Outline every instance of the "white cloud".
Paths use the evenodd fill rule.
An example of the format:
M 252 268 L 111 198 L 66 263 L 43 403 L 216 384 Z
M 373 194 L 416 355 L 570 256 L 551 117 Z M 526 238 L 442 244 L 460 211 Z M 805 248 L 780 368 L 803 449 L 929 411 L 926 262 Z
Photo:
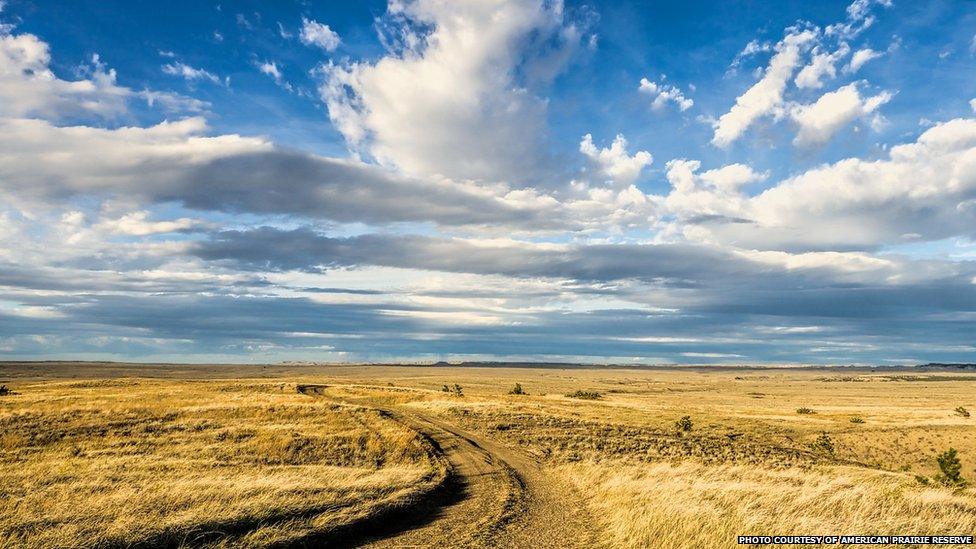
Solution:
M 847 8 L 847 19 L 844 23 L 840 23 L 828 26 L 825 30 L 825 34 L 836 36 L 842 39 L 850 39 L 855 37 L 873 25 L 875 18 L 870 12 L 872 7 L 876 4 L 886 8 L 893 6 L 892 0 L 854 0 Z
M 180 62 L 175 62 L 162 65 L 162 71 L 166 74 L 181 77 L 188 81 L 202 80 L 206 80 L 217 84 L 221 84 L 221 79 L 216 75 L 204 69 L 195 68 Z
M 682 112 L 693 106 L 694 101 L 685 97 L 680 89 L 674 86 L 665 84 L 660 84 L 650 81 L 646 78 L 642 78 L 639 87 L 639 91 L 647 94 L 653 96 L 652 109 L 657 110 L 662 110 L 668 102 L 674 102 Z
M 976 130 L 976 119 L 958 119 L 936 125 L 921 135 L 916 142 L 891 147 L 888 158 L 876 160 L 850 158 L 810 170 L 779 182 L 756 196 L 707 187 L 697 172 L 700 162 L 687 160 L 668 162 L 668 177 L 675 189 L 665 200 L 666 207 L 682 220 L 673 228 L 689 239 L 763 250 L 832 249 L 870 249 L 881 245 L 903 243 L 905 234 L 912 234 L 915 241 L 931 241 L 957 236 L 973 237 L 976 224 Z
M 884 55 L 882 52 L 878 52 L 870 48 L 865 48 L 859 50 L 854 53 L 849 64 L 845 68 L 845 72 L 850 73 L 855 73 L 865 64 L 869 61 Z
M 765 180 L 769 176 L 768 172 L 757 172 L 749 166 L 739 163 L 735 163 L 716 169 L 706 171 L 700 175 L 701 180 L 717 189 L 729 192 L 736 191 L 744 185 Z
M 786 85 L 799 63 L 801 54 L 817 36 L 815 30 L 790 31 L 775 47 L 776 53 L 772 58 L 762 78 L 748 90 L 736 99 L 736 103 L 729 112 L 721 116 L 716 124 L 712 144 L 723 148 L 728 146 L 740 137 L 760 117 L 774 113 L 782 107 Z
M 627 152 L 627 142 L 623 135 L 617 135 L 609 148 L 597 148 L 593 143 L 591 134 L 586 134 L 581 141 L 579 149 L 583 154 L 598 166 L 602 174 L 609 178 L 617 186 L 629 187 L 640 175 L 641 171 L 652 163 L 653 159 L 651 154 L 646 151 L 638 151 L 631 157 Z
M 666 163 L 666 176 L 673 189 L 665 198 L 664 202 L 670 213 L 678 215 L 682 220 L 693 222 L 704 217 L 739 218 L 744 210 L 745 199 L 737 191 L 743 185 L 764 179 L 766 175 L 757 173 L 750 167 L 739 164 L 733 164 L 698 174 L 701 164 L 698 160 L 674 159 Z
M 721 148 L 726 148 L 743 135 L 756 121 L 765 116 L 772 116 L 777 120 L 787 113 L 785 96 L 788 83 L 808 50 L 813 52 L 810 62 L 799 71 L 793 82 L 798 89 L 820 89 L 824 84 L 824 80 L 836 76 L 837 64 L 851 52 L 848 42 L 872 25 L 875 17 L 870 13 L 874 5 L 889 7 L 892 0 L 856 0 L 847 7 L 847 19 L 843 22 L 827 26 L 823 31 L 809 23 L 802 23 L 786 29 L 784 37 L 774 48 L 775 52 L 766 69 L 758 73 L 760 79 L 744 93 L 738 97 L 730 110 L 721 116 L 714 125 L 712 144 Z M 754 39 L 733 61 L 733 70 L 744 56 L 762 51 L 762 45 Z M 858 61 L 861 65 L 868 60 L 864 56 L 870 54 L 860 52 Z M 838 44 L 830 54 L 826 48 L 827 43 Z
M 175 202 L 196 210 L 292 215 L 306 218 L 379 224 L 404 221 L 431 222 L 444 226 L 480 226 L 504 232 L 598 229 L 611 230 L 624 226 L 648 226 L 656 205 L 634 186 L 624 189 L 581 189 L 580 196 L 563 200 L 532 188 L 513 189 L 505 185 L 479 185 L 436 178 L 414 179 L 353 160 L 331 158 L 279 150 L 264 139 L 229 135 L 207 136 L 205 119 L 197 117 L 145 128 L 133 127 L 106 129 L 80 126 L 58 127 L 44 121 L 0 119 L 0 194 L 23 204 L 41 208 L 79 196 L 126 200 L 132 207 Z M 625 169 L 616 173 L 621 177 L 629 176 Z
M 976 98 L 969 100 L 969 104 L 974 113 L 976 113 Z
M 258 67 L 261 72 L 277 80 L 281 79 L 282 75 L 278 67 L 276 62 L 270 61 L 266 61 L 259 64 Z
M 290 39 L 294 37 L 294 34 L 286 30 L 280 21 L 277 24 L 279 30 L 279 34 L 282 38 L 286 39 Z
M 80 80 L 62 80 L 50 68 L 50 46 L 33 34 L 0 34 L 0 116 L 13 117 L 40 117 L 50 119 L 58 119 L 69 116 L 91 116 L 114 119 L 127 113 L 129 100 L 142 98 L 151 108 L 157 104 L 170 111 L 197 112 L 205 110 L 208 105 L 204 102 L 177 94 L 148 90 L 136 91 L 118 84 L 115 70 L 107 68 L 97 54 L 92 56 L 90 64 L 79 67 Z
M 184 231 L 207 225 L 201 221 L 187 218 L 165 221 L 155 221 L 149 220 L 149 212 L 144 210 L 126 214 L 116 219 L 109 219 L 102 221 L 95 226 L 97 230 L 103 230 L 111 233 L 134 236 L 143 236 Z
M 285 80 L 281 71 L 276 61 L 265 61 L 257 64 L 257 68 L 261 73 L 271 77 L 278 86 L 290 92 L 294 91 L 292 84 Z
M 811 62 L 798 73 L 794 81 L 796 86 L 801 89 L 805 88 L 818 89 L 823 86 L 823 80 L 825 77 L 832 78 L 836 77 L 836 64 L 850 52 L 850 48 L 846 43 L 842 43 L 835 52 L 831 53 L 821 52 L 815 49 Z
M 105 117 L 114 117 L 126 111 L 126 99 L 133 95 L 132 91 L 117 84 L 115 71 L 104 67 L 96 55 L 92 59 L 92 65 L 86 69 L 88 78 L 75 81 L 67 81 L 59 78 L 49 69 L 50 53 L 48 44 L 32 34 L 0 34 L 0 116 L 35 116 L 58 117 L 65 115 L 87 113 Z
M 345 66 L 324 64 L 320 95 L 329 108 L 330 118 L 354 149 L 411 174 L 482 180 L 525 179 L 544 171 L 543 139 L 547 102 L 532 92 L 562 67 L 581 42 L 581 33 L 573 24 L 565 25 L 561 3 L 538 0 L 522 0 L 518 2 L 419 0 L 389 4 L 392 21 L 387 55 L 373 63 L 356 63 Z
M 747 58 L 760 53 L 772 51 L 773 47 L 769 42 L 760 42 L 756 39 L 753 39 L 736 55 L 730 65 L 730 69 L 734 71 L 738 68 L 742 61 Z
M 798 146 L 811 146 L 820 145 L 830 140 L 835 133 L 855 119 L 872 113 L 892 98 L 893 94 L 886 91 L 874 96 L 862 98 L 856 84 L 852 83 L 842 87 L 835 91 L 824 94 L 813 104 L 796 106 L 791 111 L 791 116 L 800 128 L 793 143 Z
M 305 45 L 318 47 L 328 52 L 332 52 L 336 50 L 341 42 L 340 36 L 327 25 L 302 17 L 302 27 L 299 36 L 300 41 Z

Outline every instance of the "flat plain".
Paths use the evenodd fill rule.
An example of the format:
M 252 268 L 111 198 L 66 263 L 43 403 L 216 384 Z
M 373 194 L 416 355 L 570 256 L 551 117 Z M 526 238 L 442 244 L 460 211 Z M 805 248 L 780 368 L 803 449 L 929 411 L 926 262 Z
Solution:
M 737 535 L 976 534 L 976 490 L 969 484 L 941 482 L 937 457 L 951 447 L 957 450 L 963 479 L 976 480 L 976 407 L 976 372 L 971 370 L 822 368 L 670 367 L 649 368 L 549 367 L 250 365 L 145 365 L 98 363 L 2 363 L 0 381 L 12 391 L 0 399 L 0 547 L 458 546 L 463 547 L 734 547 Z

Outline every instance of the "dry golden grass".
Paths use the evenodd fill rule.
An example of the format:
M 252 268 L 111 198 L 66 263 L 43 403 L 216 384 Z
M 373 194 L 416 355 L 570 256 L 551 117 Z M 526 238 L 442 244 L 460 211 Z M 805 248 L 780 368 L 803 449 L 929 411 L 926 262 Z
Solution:
M 960 406 L 976 411 L 976 374 L 813 369 L 582 369 L 363 367 L 289 367 L 192 370 L 196 376 L 267 375 L 266 381 L 117 381 L 31 384 L 22 370 L 5 376 L 20 395 L 0 398 L 0 455 L 4 461 L 0 489 L 11 496 L 0 504 L 0 529 L 10 546 L 29 538 L 36 547 L 85 541 L 87 545 L 195 535 L 214 524 L 237 525 L 265 521 L 263 513 L 275 513 L 275 520 L 230 541 L 258 546 L 368 514 L 378 504 L 433 482 L 437 469 L 409 431 L 369 411 L 299 396 L 280 380 L 330 384 L 330 393 L 349 400 L 412 407 L 532 454 L 552 473 L 572 482 L 598 522 L 609 547 L 731 547 L 739 534 L 976 534 L 976 489 L 919 484 L 916 474 L 932 479 L 938 471 L 934 457 L 952 445 L 960 452 L 964 477 L 976 482 L 976 420 L 954 412 Z M 834 453 L 811 446 L 823 432 L 833 441 Z M 152 376 L 180 376 L 180 368 L 152 367 Z M 576 391 L 601 393 L 597 401 L 567 397 Z M 108 373 L 138 375 L 139 368 L 104 367 Z M 679 432 L 674 421 L 690 415 L 693 429 Z M 441 392 L 442 386 L 460 383 L 464 396 Z M 507 394 L 519 382 L 528 394 Z
M 658 370 L 378 369 L 383 381 L 425 390 L 385 395 L 533 453 L 556 473 L 572 481 L 601 524 L 609 547 L 733 547 L 739 534 L 971 534 L 976 532 L 976 490 L 919 484 L 914 475 L 936 476 L 936 455 L 952 445 L 961 452 L 963 476 L 976 481 L 976 422 L 953 412 L 956 407 L 976 408 L 976 374 L 898 374 L 861 371 L 854 376 L 827 370 Z M 456 381 L 464 387 L 465 398 L 454 398 L 436 393 L 436 386 Z M 824 431 L 834 441 L 834 455 L 810 447 Z M 589 401 L 566 397 L 577 391 L 600 391 L 601 400 Z M 695 424 L 690 432 L 678 432 L 674 422 L 687 414 Z M 382 387 L 347 389 L 348 394 L 386 394 Z M 507 395 L 514 382 L 521 383 L 529 395 Z M 795 410 L 806 407 L 816 413 L 799 415 Z M 857 415 L 864 423 L 850 422 Z
M 17 384 L 16 394 L 0 400 L 0 547 L 120 547 L 136 545 L 210 545 L 261 546 L 323 533 L 370 515 L 380 507 L 405 500 L 439 482 L 444 472 L 415 433 L 367 409 L 336 405 L 296 393 L 294 385 L 275 383 L 104 380 L 88 382 Z
M 976 498 L 972 492 L 955 494 L 945 488 L 921 487 L 911 479 L 901 475 L 851 467 L 827 467 L 778 469 L 737 465 L 704 465 L 690 460 L 678 464 L 660 463 L 637 466 L 606 465 L 591 462 L 562 466 L 559 470 L 585 489 L 595 516 L 600 518 L 610 545 L 616 547 L 672 547 L 676 548 L 735 547 L 737 535 L 823 535 L 858 534 L 896 535 L 909 533 L 944 534 L 968 534 L 976 532 Z

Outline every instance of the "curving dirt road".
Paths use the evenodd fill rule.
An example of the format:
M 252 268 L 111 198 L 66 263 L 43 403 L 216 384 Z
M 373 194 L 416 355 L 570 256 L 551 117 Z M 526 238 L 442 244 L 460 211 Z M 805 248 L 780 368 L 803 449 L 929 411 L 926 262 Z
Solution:
M 598 546 L 594 524 L 577 494 L 567 483 L 548 474 L 540 464 L 526 455 L 408 407 L 381 405 L 370 403 L 372 407 L 427 437 L 451 466 L 448 482 L 435 501 L 422 505 L 383 526 L 372 526 L 358 539 L 349 539 L 349 545 L 383 548 L 394 547 L 472 547 L 565 548 Z M 325 396 L 324 386 L 303 386 L 298 389 L 303 393 Z

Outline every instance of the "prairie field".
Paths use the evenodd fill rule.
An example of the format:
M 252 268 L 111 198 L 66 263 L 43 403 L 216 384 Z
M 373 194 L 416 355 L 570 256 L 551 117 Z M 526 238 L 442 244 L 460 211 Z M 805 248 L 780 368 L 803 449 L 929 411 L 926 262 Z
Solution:
M 67 364 L 0 365 L 0 379 L 13 393 L 0 397 L 0 547 L 261 546 L 354 545 L 405 546 L 411 534 L 430 546 L 484 546 L 733 547 L 738 535 L 976 535 L 976 491 L 971 484 L 941 482 L 937 456 L 951 447 L 957 450 L 963 479 L 976 480 L 976 420 L 965 413 L 976 408 L 976 374 L 963 371 L 782 368 L 655 368 L 651 369 L 368 366 L 164 366 Z M 463 504 L 431 498 L 452 475 L 469 484 L 454 500 L 484 498 L 483 506 L 462 512 Z M 462 437 L 484 455 L 462 463 L 453 437 Z M 473 482 L 480 459 L 505 463 L 505 471 L 484 471 L 484 487 Z M 377 529 L 377 519 L 403 512 L 395 528 Z M 467 538 L 449 524 L 453 519 L 472 530 Z M 572 516 L 555 516 L 556 508 L 572 508 Z M 503 483 L 506 473 L 519 482 Z

